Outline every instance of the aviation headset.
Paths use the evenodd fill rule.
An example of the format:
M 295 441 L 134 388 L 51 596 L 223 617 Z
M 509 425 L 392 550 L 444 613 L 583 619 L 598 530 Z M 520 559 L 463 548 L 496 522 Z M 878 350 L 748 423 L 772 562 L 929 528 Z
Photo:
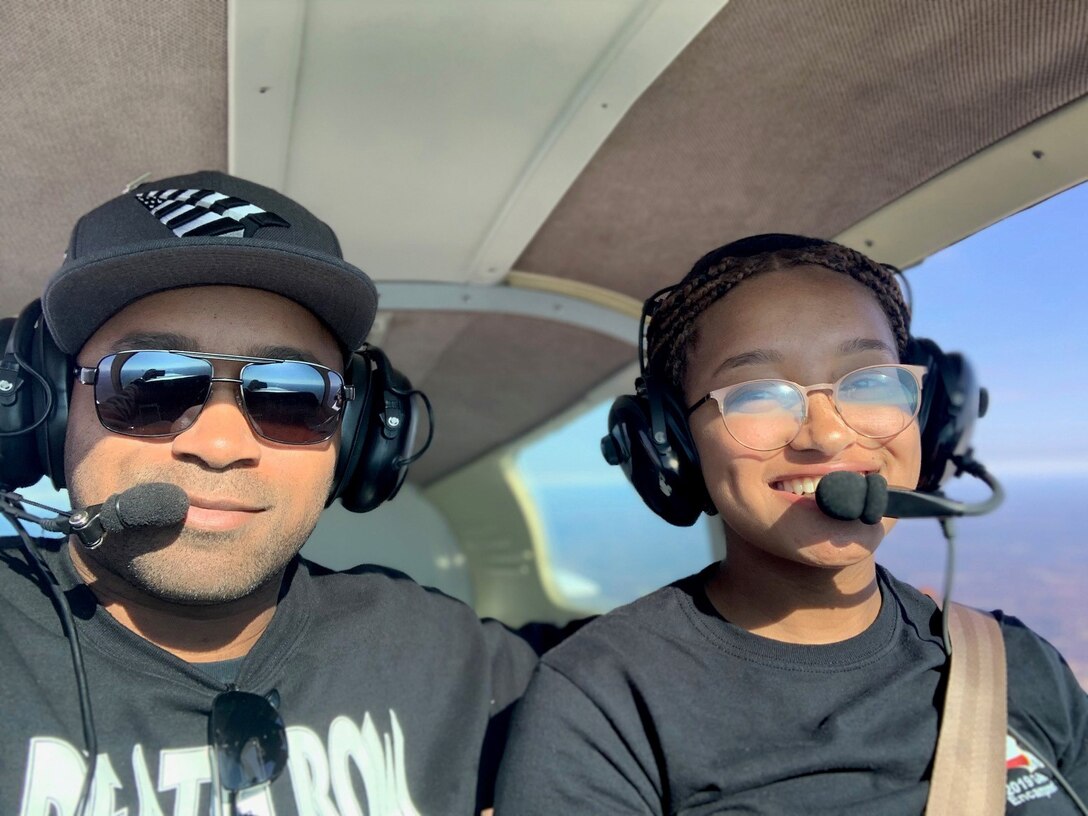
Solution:
M 645 301 L 640 324 L 639 347 L 640 376 L 636 381 L 636 394 L 617 397 L 608 414 L 608 435 L 601 439 L 602 453 L 608 464 L 619 465 L 649 508 L 672 525 L 691 526 L 702 513 L 717 513 L 706 489 L 683 401 L 670 384 L 649 370 L 644 330 L 664 296 L 675 287 L 666 287 Z M 901 362 L 927 366 L 918 420 L 921 430 L 921 473 L 917 490 L 937 493 L 944 482 L 959 471 L 954 459 L 967 453 L 975 421 L 986 413 L 988 402 L 987 390 L 979 387 L 970 363 L 961 353 L 944 353 L 932 339 L 910 337 Z M 794 235 L 770 234 L 741 239 L 713 252 L 715 263 L 727 258 L 741 258 L 778 250 L 816 248 L 831 242 Z
M 345 381 L 356 387 L 356 398 L 346 403 L 333 482 L 326 506 L 339 498 L 345 509 L 365 513 L 397 495 L 409 467 L 426 449 L 433 433 L 429 400 L 395 369 L 380 348 L 366 346 L 353 353 L 345 371 Z M 59 349 L 43 319 L 40 301 L 35 300 L 16 317 L 0 320 L 0 345 L 5 349 L 0 364 L 0 488 L 12 490 L 33 484 L 45 475 L 58 490 L 65 487 L 63 455 L 73 371 L 73 359 Z M 413 400 L 417 395 L 427 407 L 428 438 L 416 454 L 411 453 L 420 413 Z

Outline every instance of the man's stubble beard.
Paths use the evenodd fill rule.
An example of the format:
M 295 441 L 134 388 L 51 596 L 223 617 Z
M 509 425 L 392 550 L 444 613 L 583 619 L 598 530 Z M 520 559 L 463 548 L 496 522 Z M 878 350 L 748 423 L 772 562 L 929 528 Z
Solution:
M 103 546 L 114 544 L 110 552 L 91 556 L 98 563 L 143 593 L 160 600 L 181 605 L 205 606 L 229 603 L 246 597 L 269 585 L 280 581 L 285 569 L 301 548 L 316 524 L 316 514 L 311 523 L 301 524 L 292 531 L 279 531 L 275 541 L 265 541 L 263 546 L 250 546 L 239 551 L 237 560 L 224 561 L 219 555 L 238 550 L 237 545 L 244 540 L 246 530 L 222 532 L 183 529 L 179 532 L 124 533 L 120 540 L 107 541 Z
M 266 535 L 264 541 L 244 544 L 257 518 L 233 531 L 210 531 L 172 528 L 164 530 L 128 531 L 112 534 L 94 551 L 82 551 L 83 558 L 112 573 L 144 594 L 169 603 L 194 606 L 216 605 L 236 601 L 280 580 L 286 567 L 297 554 L 316 526 L 331 486 L 331 473 L 327 484 L 308 506 L 308 511 L 290 528 L 281 527 Z M 86 506 L 76 474 L 68 473 L 69 490 L 73 508 Z M 132 482 L 171 481 L 161 473 L 143 474 Z M 214 557 L 237 552 L 237 560 Z

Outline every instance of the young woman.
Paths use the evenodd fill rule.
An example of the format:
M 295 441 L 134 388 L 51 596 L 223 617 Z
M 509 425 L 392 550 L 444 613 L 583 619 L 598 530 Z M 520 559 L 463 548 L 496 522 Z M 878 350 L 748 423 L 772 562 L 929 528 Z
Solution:
M 813 496 L 821 477 L 842 470 L 881 475 L 891 486 L 917 487 L 923 459 L 918 413 L 926 370 L 902 362 L 909 343 L 909 313 L 891 270 L 844 246 L 795 236 L 759 236 L 713 251 L 653 306 L 647 339 L 648 374 L 682 420 L 668 429 L 678 450 L 690 445 L 697 479 L 679 483 L 695 507 L 717 512 L 726 534 L 727 559 L 598 619 L 545 657 L 520 707 L 501 773 L 497 814 L 921 814 L 926 807 L 947 660 L 936 603 L 875 564 L 875 550 L 896 522 L 836 521 L 819 510 Z M 1009 723 L 1026 744 L 1009 737 L 1008 814 L 1075 814 L 1077 806 L 1042 760 L 1057 768 L 1083 799 L 1088 793 L 1088 700 L 1056 650 L 1013 618 L 997 613 L 1007 650 Z

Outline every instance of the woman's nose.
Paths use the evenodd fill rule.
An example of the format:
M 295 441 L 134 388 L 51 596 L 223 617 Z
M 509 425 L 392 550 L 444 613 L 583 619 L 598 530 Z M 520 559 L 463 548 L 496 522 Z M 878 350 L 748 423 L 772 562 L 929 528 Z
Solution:
M 797 450 L 816 450 L 828 456 L 832 456 L 842 451 L 855 440 L 856 434 L 844 421 L 837 409 L 830 393 L 817 392 L 807 395 L 807 415 L 800 431 L 789 446 Z

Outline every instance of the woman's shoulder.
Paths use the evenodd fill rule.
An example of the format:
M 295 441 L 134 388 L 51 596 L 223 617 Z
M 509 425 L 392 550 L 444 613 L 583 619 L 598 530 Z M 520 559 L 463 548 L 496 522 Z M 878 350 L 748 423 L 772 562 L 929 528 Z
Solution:
M 1033 708 L 1042 700 L 1058 699 L 1059 707 L 1063 707 L 1070 697 L 1083 697 L 1083 692 L 1065 660 L 1056 648 L 1019 618 L 1000 609 L 979 609 L 985 614 L 992 615 L 999 624 L 1005 649 L 1010 703 L 1015 707 L 1021 703 Z M 878 568 L 882 579 L 892 590 L 907 617 L 919 623 L 928 619 L 929 632 L 936 636 L 940 636 L 940 612 L 935 600 L 915 587 L 896 578 L 884 568 Z
M 1070 695 L 1083 697 L 1084 693 L 1063 656 L 1051 643 L 1024 623 L 1021 619 L 998 609 L 991 612 L 1000 625 L 1005 647 L 1011 700 L 1014 694 L 1036 697 L 1057 694 L 1064 697 Z

